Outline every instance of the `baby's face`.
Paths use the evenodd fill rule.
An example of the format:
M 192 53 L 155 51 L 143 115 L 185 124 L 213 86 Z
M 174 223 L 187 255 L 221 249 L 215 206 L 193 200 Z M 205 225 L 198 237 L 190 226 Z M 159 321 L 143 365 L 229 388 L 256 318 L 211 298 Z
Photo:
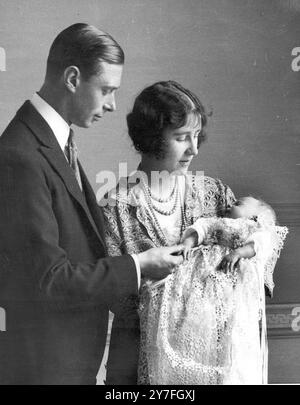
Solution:
M 250 218 L 256 215 L 257 215 L 258 210 L 258 206 L 259 204 L 257 200 L 252 197 L 244 197 L 234 202 L 236 203 L 232 206 L 228 216 L 233 219 L 240 218 Z

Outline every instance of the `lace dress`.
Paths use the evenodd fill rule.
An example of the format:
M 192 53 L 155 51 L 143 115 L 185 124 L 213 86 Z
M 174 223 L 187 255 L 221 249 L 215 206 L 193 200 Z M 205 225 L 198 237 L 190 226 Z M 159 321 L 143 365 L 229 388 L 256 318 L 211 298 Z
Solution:
M 133 183 L 128 182 L 126 178 L 121 180 L 115 195 L 111 195 L 106 205 L 102 203 L 106 222 L 106 242 L 109 255 L 114 256 L 125 254 L 139 253 L 153 247 L 163 246 L 167 244 L 172 245 L 180 240 L 182 229 L 177 230 L 178 234 L 172 229 L 173 241 L 166 241 L 161 229 L 156 225 L 151 212 L 145 202 L 143 191 Z M 111 335 L 111 342 L 107 367 L 110 384 L 137 384 L 136 372 L 139 366 L 139 383 L 149 383 L 146 358 L 143 349 L 146 336 L 145 323 L 147 318 L 141 317 L 140 340 L 136 330 L 137 326 L 132 317 L 129 321 L 115 317 L 113 323 Z M 221 216 L 234 202 L 235 198 L 229 187 L 223 184 L 220 180 L 205 176 L 186 176 L 183 180 L 183 198 L 182 205 L 184 213 L 184 223 L 186 227 L 191 226 L 200 217 L 210 217 Z M 144 279 L 141 289 L 141 298 L 140 313 L 142 308 L 147 308 L 146 284 Z M 139 346 L 136 341 L 140 341 L 140 358 L 138 363 L 138 356 Z
M 116 194 L 104 209 L 106 224 L 106 239 L 109 255 L 113 256 L 129 253 L 138 253 L 153 247 L 163 246 L 167 244 L 171 245 L 179 241 L 182 233 L 178 229 L 178 235 L 171 242 L 167 241 L 147 205 L 141 188 L 135 186 L 125 181 L 120 184 Z M 162 294 L 166 288 L 171 288 L 172 284 L 162 285 L 154 290 L 149 289 L 148 282 L 144 283 L 141 289 L 140 304 L 139 308 L 141 333 L 139 362 L 135 364 L 132 360 L 126 364 L 127 350 L 132 354 L 134 350 L 138 351 L 135 336 L 131 340 L 129 331 L 130 323 L 118 318 L 113 319 L 112 338 L 114 342 L 109 359 L 113 357 L 114 361 L 108 363 L 108 368 L 113 369 L 117 376 L 120 367 L 123 374 L 134 375 L 136 370 L 129 370 L 133 367 L 139 368 L 139 384 L 155 383 L 151 376 L 152 371 L 148 369 L 149 364 L 148 351 L 149 343 L 154 347 L 149 352 L 156 354 L 155 350 L 161 343 L 155 343 L 155 337 L 151 334 L 155 329 L 148 328 L 152 321 L 157 324 L 158 316 L 162 307 L 161 300 Z M 224 328 L 224 321 L 215 326 L 211 325 L 212 319 L 207 316 L 210 304 L 220 315 L 220 319 L 226 319 L 230 322 L 229 314 L 233 312 L 229 305 L 223 305 L 222 296 L 225 286 L 232 290 L 235 281 L 224 275 L 220 275 L 220 293 L 216 284 L 212 290 L 211 298 L 202 309 L 198 307 L 199 317 L 194 318 L 190 309 L 188 311 L 192 323 L 201 319 L 201 325 L 206 325 L 202 332 L 215 334 L 216 338 L 212 337 L 213 341 L 218 341 L 217 350 L 206 350 L 205 355 L 209 358 L 204 361 L 202 356 L 198 362 L 194 347 L 190 344 L 186 347 L 187 359 L 187 375 L 195 374 L 191 372 L 190 361 L 202 369 L 202 363 L 219 367 L 214 369 L 213 374 L 206 379 L 188 380 L 197 383 L 226 383 L 222 367 L 229 364 L 228 359 L 229 354 L 225 349 L 221 337 L 225 337 L 230 327 Z M 219 180 L 204 176 L 198 177 L 186 176 L 184 180 L 184 198 L 182 202 L 184 215 L 184 223 L 186 227 L 191 226 L 197 219 L 221 216 L 231 205 L 236 200 L 231 190 Z M 271 296 L 274 285 L 272 274 L 278 255 L 276 248 L 264 272 L 265 284 Z M 196 271 L 185 271 L 185 264 L 175 274 L 186 286 L 184 276 L 199 275 Z M 187 296 L 193 294 L 183 288 L 179 294 L 181 303 L 187 302 Z M 225 252 L 217 251 L 223 248 L 216 246 L 212 246 L 216 253 L 210 256 L 214 258 L 217 253 L 221 256 Z M 169 384 L 183 383 L 183 380 L 177 381 L 178 376 L 167 380 Z M 203 263 L 200 253 L 193 258 Z M 197 282 L 193 287 L 195 292 L 194 299 L 197 295 Z M 251 272 L 247 271 L 245 277 L 251 279 Z M 196 332 L 199 325 L 195 323 L 193 328 Z M 202 286 L 206 283 L 200 279 L 198 283 Z M 122 377 L 115 381 L 122 384 Z M 248 286 L 245 280 L 240 286 Z M 246 292 L 240 292 L 241 296 L 245 296 Z M 135 347 L 128 350 L 130 344 Z M 188 304 L 192 306 L 192 298 Z M 184 318 L 187 323 L 190 318 Z M 132 384 L 137 382 L 132 378 Z M 258 327 L 254 330 L 258 333 Z M 127 340 L 125 344 L 124 335 Z M 257 312 L 253 311 L 256 317 Z M 219 297 L 216 302 L 215 297 Z
M 284 227 L 267 228 L 250 220 L 240 219 L 234 220 L 225 218 L 221 219 L 211 218 L 197 220 L 198 228 L 203 226 L 205 237 L 204 242 L 207 246 L 199 248 L 190 260 L 177 268 L 176 272 L 162 282 L 148 284 L 143 291 L 141 310 L 141 320 L 145 334 L 141 352 L 141 357 L 147 365 L 147 370 L 140 361 L 140 383 L 164 384 L 263 384 L 267 378 L 267 351 L 264 288 L 264 282 L 272 285 L 272 273 L 287 231 Z M 241 261 L 238 271 L 234 274 L 226 274 L 216 269 L 223 257 L 232 249 L 242 245 L 251 240 L 255 243 L 256 258 Z M 260 319 L 262 324 L 262 330 L 260 335 L 259 326 Z
M 138 365 L 131 361 L 126 365 L 126 356 L 119 351 L 121 346 L 126 351 L 135 339 L 130 339 L 126 320 L 113 319 L 112 340 L 116 330 L 120 344 L 115 340 L 110 356 L 116 360 L 114 365 L 107 364 L 118 374 L 118 367 L 122 368 L 123 375 L 133 373 L 129 368 L 138 367 L 138 384 L 261 384 L 264 380 L 262 366 L 266 364 L 266 355 L 264 339 L 265 334 L 259 335 L 258 323 L 261 318 L 265 332 L 264 301 L 263 282 L 272 296 L 273 285 L 273 272 L 286 232 L 278 229 L 278 237 L 268 258 L 261 258 L 258 265 L 258 254 L 255 259 L 245 260 L 240 264 L 239 272 L 235 275 L 216 272 L 216 265 L 227 252 L 238 243 L 245 241 L 255 229 L 255 225 L 240 226 L 240 230 L 223 223 L 223 234 L 212 231 L 208 233 L 219 245 L 212 244 L 199 250 L 190 261 L 178 267 L 175 273 L 167 278 L 165 283 L 154 284 L 143 279 L 138 310 L 140 318 L 140 347 L 134 347 L 139 353 Z M 182 235 L 182 230 L 173 227 L 167 239 L 148 206 L 142 188 L 125 183 L 121 183 L 112 203 L 106 206 L 104 210 L 106 221 L 106 240 L 109 254 L 114 255 L 138 253 L 153 247 L 178 243 Z M 208 177 L 185 177 L 184 182 L 183 207 L 185 227 L 191 226 L 200 218 L 210 218 L 213 223 L 216 216 L 222 216 L 235 200 L 232 191 L 219 180 Z M 256 241 L 256 249 L 264 245 L 264 241 Z M 122 378 L 115 382 L 122 384 Z

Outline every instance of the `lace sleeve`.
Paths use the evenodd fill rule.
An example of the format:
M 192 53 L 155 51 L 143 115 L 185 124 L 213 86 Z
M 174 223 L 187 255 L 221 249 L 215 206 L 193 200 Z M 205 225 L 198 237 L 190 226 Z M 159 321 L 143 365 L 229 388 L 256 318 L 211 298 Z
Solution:
M 235 196 L 233 192 L 229 186 L 225 185 L 224 186 L 225 203 L 226 209 L 227 209 L 231 207 L 233 205 L 236 200 Z
M 246 243 L 251 241 L 254 242 L 254 249 L 256 253 L 256 258 L 261 262 L 263 266 L 264 276 L 264 283 L 267 290 L 269 296 L 272 297 L 273 295 L 274 284 L 273 277 L 274 269 L 277 261 L 279 257 L 284 244 L 284 241 L 288 232 L 287 227 L 277 226 L 268 226 L 253 233 L 246 241 Z
M 103 209 L 104 216 L 105 220 L 105 238 L 108 254 L 110 256 L 119 256 L 123 254 L 121 247 L 122 245 L 122 239 L 120 234 L 120 230 L 118 224 L 118 210 L 116 205 L 114 206 L 107 204 Z
M 275 226 L 275 230 L 272 234 L 272 250 L 271 254 L 267 260 L 265 267 L 264 276 L 265 285 L 268 290 L 270 297 L 274 296 L 273 295 L 274 283 L 273 278 L 273 274 L 276 263 L 279 257 L 284 244 L 285 239 L 288 233 L 288 228 L 281 226 Z
M 187 238 L 195 231 L 198 237 L 197 240 L 197 245 L 201 244 L 207 232 L 207 218 L 198 218 L 193 224 L 193 225 L 185 229 L 181 238 L 181 242 L 182 242 Z
M 214 179 L 209 177 L 205 177 L 205 189 L 204 204 L 205 216 L 216 216 L 221 217 L 225 214 L 227 209 L 231 207 L 236 200 L 234 194 L 230 188 L 230 187 L 222 183 L 222 181 L 218 179 Z
M 252 242 L 254 243 L 254 247 L 255 255 L 258 260 L 263 263 L 265 263 L 272 254 L 273 250 L 272 236 L 272 232 L 271 232 L 267 230 L 258 230 L 254 232 L 245 240 L 245 244 Z

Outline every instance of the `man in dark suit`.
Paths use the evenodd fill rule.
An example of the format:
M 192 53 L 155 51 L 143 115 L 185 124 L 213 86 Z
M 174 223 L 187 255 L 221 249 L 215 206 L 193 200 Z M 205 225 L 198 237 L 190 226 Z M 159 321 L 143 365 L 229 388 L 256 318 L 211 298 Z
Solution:
M 95 384 L 105 345 L 109 310 L 130 320 L 135 317 L 136 301 L 141 275 L 159 279 L 168 275 L 173 267 L 182 261 L 181 257 L 174 255 L 181 247 L 151 249 L 136 256 L 106 257 L 106 250 L 104 242 L 102 213 L 96 202 L 95 196 L 77 157 L 70 124 L 88 128 L 106 112 L 115 110 L 115 93 L 120 84 L 124 59 L 123 51 L 113 38 L 94 27 L 83 24 L 75 24 L 61 32 L 52 44 L 48 59 L 45 81 L 40 91 L 29 101 L 25 102 L 0 138 L 0 306 L 6 310 L 6 332 L 0 332 L 0 384 Z

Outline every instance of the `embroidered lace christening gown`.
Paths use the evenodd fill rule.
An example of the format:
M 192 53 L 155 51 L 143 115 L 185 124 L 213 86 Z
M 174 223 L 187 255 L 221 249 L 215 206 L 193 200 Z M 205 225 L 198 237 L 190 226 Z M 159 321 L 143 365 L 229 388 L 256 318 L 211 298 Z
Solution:
M 266 338 L 264 284 L 271 294 L 274 286 L 272 276 L 274 267 L 283 243 L 287 230 L 282 227 L 266 230 L 252 220 L 236 220 L 216 218 L 221 215 L 231 206 L 235 199 L 232 191 L 219 180 L 206 177 L 181 177 L 178 182 L 180 197 L 180 207 L 166 220 L 152 210 L 146 190 L 138 186 L 119 189 L 115 197 L 115 204 L 106 205 L 105 212 L 107 223 L 107 244 L 110 255 L 138 253 L 154 246 L 172 245 L 179 242 L 184 229 L 194 224 L 200 217 L 205 231 L 205 245 L 196 250 L 190 260 L 177 267 L 174 273 L 161 282 L 154 282 L 143 280 L 139 306 L 141 337 L 138 370 L 139 384 L 260 384 L 266 381 L 267 351 Z M 225 274 L 216 268 L 226 253 L 247 241 L 252 237 L 255 244 L 256 256 L 250 260 L 241 260 L 238 271 L 233 274 Z M 261 334 L 259 327 L 261 322 Z

